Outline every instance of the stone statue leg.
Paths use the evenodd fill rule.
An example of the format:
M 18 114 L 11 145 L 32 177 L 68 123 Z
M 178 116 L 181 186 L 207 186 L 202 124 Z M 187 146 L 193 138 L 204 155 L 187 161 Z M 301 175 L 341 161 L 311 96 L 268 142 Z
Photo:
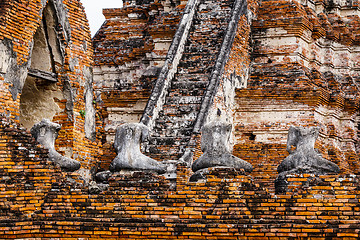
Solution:
M 35 124 L 31 129 L 31 132 L 34 138 L 44 147 L 49 150 L 49 159 L 61 167 L 62 170 L 69 172 L 75 171 L 79 169 L 81 165 L 78 161 L 63 156 L 57 152 L 54 145 L 55 141 L 58 136 L 58 133 L 61 128 L 59 124 L 54 123 L 47 119 L 43 119 L 40 123 Z
M 227 167 L 246 170 L 244 171 L 248 172 L 252 172 L 253 168 L 251 164 L 231 154 L 229 147 L 229 140 L 232 128 L 230 124 L 225 123 L 221 122 L 212 122 L 205 125 L 202 129 L 202 136 L 201 147 L 204 154 L 199 157 L 192 165 L 192 169 L 195 173 L 191 180 L 197 179 L 203 174 L 199 171 L 212 167 Z
M 118 154 L 113 161 L 110 166 L 110 171 L 114 172 L 119 171 L 123 169 L 136 170 L 149 170 L 154 171 L 160 173 L 166 173 L 166 166 L 163 164 L 141 153 L 140 148 L 140 144 L 148 135 L 148 129 L 145 125 L 138 123 L 131 123 L 129 124 L 124 124 L 118 127 L 116 131 L 114 146 Z

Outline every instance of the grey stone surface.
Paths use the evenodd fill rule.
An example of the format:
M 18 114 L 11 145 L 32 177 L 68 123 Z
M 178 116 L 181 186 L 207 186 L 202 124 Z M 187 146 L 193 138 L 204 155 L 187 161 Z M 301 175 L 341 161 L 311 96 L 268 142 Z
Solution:
M 95 178 L 96 182 L 105 183 L 107 183 L 109 178 L 113 175 L 112 174 L 111 171 L 107 170 L 109 171 L 104 171 L 96 173 Z
M 166 169 L 166 172 L 163 174 L 161 175 L 163 176 L 167 179 L 176 181 L 177 175 L 177 164 L 180 162 L 177 160 L 167 160 L 162 162 L 164 165 Z
M 64 39 L 66 42 L 67 43 L 70 41 L 71 37 L 71 27 L 68 18 L 68 11 L 63 1 L 52 0 L 48 2 L 50 2 L 53 4 L 57 17 L 58 23 L 59 21 L 59 25 L 58 27 L 64 35 Z M 64 48 L 63 47 L 65 46 L 60 46 L 63 48 L 62 51 L 65 54 Z
M 279 174 L 275 182 L 275 186 L 277 194 L 278 193 L 286 191 L 287 185 L 286 179 L 286 175 L 293 174 L 309 173 L 317 175 L 336 174 L 340 172 L 340 168 L 334 163 L 323 158 L 319 152 L 314 148 L 315 142 L 319 134 L 319 127 L 311 127 L 307 128 L 303 127 L 297 127 L 291 126 L 289 130 L 287 144 L 287 151 L 291 154 L 279 165 L 277 170 Z
M 94 141 L 96 140 L 96 133 L 95 114 L 95 109 L 93 105 L 93 99 L 94 101 L 93 92 L 93 76 L 92 69 L 89 67 L 85 66 L 83 70 L 84 74 L 85 82 L 85 125 L 84 127 L 85 135 L 89 140 Z
M 93 182 L 95 181 L 91 181 L 88 186 L 89 193 L 92 194 L 98 194 L 102 192 L 107 190 L 109 186 L 108 184 L 99 183 Z
M 173 39 L 172 43 L 170 47 L 164 64 L 150 96 L 146 107 L 143 115 L 140 121 L 151 129 L 153 128 L 154 122 L 162 108 L 165 102 L 165 98 L 169 89 L 173 78 L 177 71 L 177 67 L 183 54 L 185 45 L 187 40 L 190 28 L 192 24 L 194 15 L 199 1 L 197 0 L 189 0 L 184 10 L 183 15 Z
M 202 138 L 201 147 L 204 154 L 199 157 L 192 165 L 192 170 L 195 172 L 202 169 L 219 166 L 226 167 L 232 167 L 238 169 L 243 169 L 247 172 L 251 172 L 253 168 L 251 164 L 235 156 L 230 153 L 229 144 L 229 140 L 232 128 L 231 124 L 218 121 L 215 121 L 205 125 L 202 129 Z
M 9 39 L 5 38 L 0 41 L 0 75 L 4 77 L 5 82 L 10 84 L 10 91 L 12 95 L 13 100 L 16 100 L 19 93 L 21 93 L 22 89 L 24 85 L 27 74 L 27 69 L 29 66 L 30 62 L 23 63 L 22 65 L 18 65 L 17 60 L 17 55 L 13 48 L 13 42 Z
M 55 141 L 58 136 L 58 133 L 61 128 L 61 125 L 54 123 L 47 119 L 43 119 L 40 123 L 35 124 L 31 129 L 31 133 L 36 140 L 47 149 L 49 150 L 49 159 L 54 162 L 61 167 L 62 170 L 71 172 L 79 169 L 81 165 L 78 161 L 63 156 L 56 151 L 54 145 Z
M 279 173 L 291 171 L 293 172 L 295 171 L 303 173 L 316 173 L 320 174 L 339 173 L 340 169 L 337 165 L 323 158 L 320 153 L 315 150 L 314 146 L 317 138 L 319 134 L 319 128 L 315 127 L 306 128 L 302 127 L 297 127 L 291 126 L 289 130 L 287 144 L 287 150 L 290 154 L 279 166 L 277 170 Z M 291 150 L 294 145 L 295 149 Z
M 210 174 L 209 173 L 209 168 L 205 168 L 207 169 L 202 169 L 197 171 L 190 177 L 189 181 L 192 182 L 196 182 L 200 180 L 204 180 L 206 179 L 206 175 Z
M 187 149 L 183 155 L 179 160 L 179 162 L 183 162 L 189 167 L 190 167 L 193 161 L 193 158 L 194 154 L 192 150 L 191 149 Z
M 206 91 L 202 101 L 201 107 L 195 124 L 193 132 L 198 133 L 204 124 L 210 111 L 210 109 L 213 104 L 214 98 L 218 90 L 224 70 L 230 54 L 237 31 L 238 24 L 241 16 L 245 15 L 247 17 L 247 1 L 243 0 L 236 0 L 233 7 L 231 18 L 229 22 L 223 42 L 218 56 L 214 67 L 212 71 Z
M 138 170 L 151 170 L 160 173 L 166 173 L 166 166 L 163 164 L 155 160 L 148 157 L 140 152 L 140 143 L 145 140 L 148 136 L 148 127 L 140 123 L 128 123 L 117 127 L 116 132 L 114 146 L 118 154 L 111 164 L 110 167 L 110 171 L 114 172 L 119 171 L 123 169 Z
M 73 121 L 74 117 L 74 112 L 75 92 L 71 85 L 71 82 L 68 76 L 67 75 L 64 79 L 62 87 L 63 89 L 63 95 L 66 100 L 66 103 L 65 108 L 69 121 Z

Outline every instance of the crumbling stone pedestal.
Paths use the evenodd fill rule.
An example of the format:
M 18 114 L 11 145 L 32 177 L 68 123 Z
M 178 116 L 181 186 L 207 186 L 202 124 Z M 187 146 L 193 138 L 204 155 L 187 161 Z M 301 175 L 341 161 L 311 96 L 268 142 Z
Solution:
M 49 159 L 61 167 L 61 169 L 68 172 L 72 172 L 78 170 L 81 166 L 80 162 L 70 158 L 63 156 L 56 151 L 54 146 L 56 138 L 58 137 L 58 133 L 61 128 L 61 125 L 54 123 L 47 119 L 43 119 L 40 123 L 35 124 L 31 129 L 31 133 L 34 138 L 42 145 L 49 150 Z

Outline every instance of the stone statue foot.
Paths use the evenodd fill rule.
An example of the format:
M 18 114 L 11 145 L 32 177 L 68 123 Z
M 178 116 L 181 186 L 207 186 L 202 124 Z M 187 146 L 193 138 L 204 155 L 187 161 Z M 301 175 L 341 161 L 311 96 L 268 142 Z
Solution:
M 277 171 L 280 173 L 285 172 L 294 171 L 298 173 L 315 173 L 320 175 L 323 174 L 336 174 L 340 172 L 340 168 L 334 163 L 325 159 L 318 155 L 307 156 L 303 156 L 298 154 L 291 154 L 279 165 Z
M 96 182 L 105 183 L 107 183 L 109 178 L 110 178 L 112 174 L 111 171 L 104 171 L 96 173 L 95 178 Z
M 81 166 L 80 162 L 77 161 L 66 157 L 63 157 L 58 163 L 58 164 L 64 171 L 71 172 L 78 170 Z
M 244 169 L 246 173 L 247 172 L 252 172 L 253 170 L 253 166 L 249 163 L 248 162 L 237 157 L 233 155 L 225 157 L 230 160 L 229 164 L 225 165 L 231 167 L 238 169 Z
M 72 172 L 78 170 L 81 166 L 80 162 L 79 162 L 75 160 L 61 155 L 57 152 L 49 151 L 49 157 L 51 161 L 55 162 L 55 164 L 59 165 L 62 170 L 68 172 Z
M 318 166 L 320 167 L 322 172 L 326 172 L 330 173 L 337 174 L 341 171 L 340 170 L 339 166 L 332 162 L 325 159 L 320 159 L 319 158 L 317 167 Z
M 197 171 L 190 177 L 189 181 L 192 182 L 197 182 L 197 181 L 206 179 L 206 175 L 209 173 L 209 169 L 207 167 L 206 169 L 202 169 Z
M 49 150 L 49 159 L 56 164 L 60 166 L 62 170 L 70 172 L 75 171 L 79 169 L 81 165 L 78 161 L 63 156 L 56 151 L 55 146 L 55 141 L 58 136 L 58 133 L 61 128 L 61 125 L 54 123 L 47 119 L 43 119 L 41 122 L 36 124 L 32 127 L 31 132 L 34 138 L 45 148 Z

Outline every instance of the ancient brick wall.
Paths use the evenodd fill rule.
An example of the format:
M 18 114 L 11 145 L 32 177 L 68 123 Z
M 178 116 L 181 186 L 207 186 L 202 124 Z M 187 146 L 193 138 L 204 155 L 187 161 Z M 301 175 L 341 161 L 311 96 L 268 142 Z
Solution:
M 302 3 L 295 1 L 261 1 L 251 28 L 251 44 L 252 48 L 251 57 L 252 61 L 246 88 L 236 90 L 235 100 L 236 104 L 234 114 L 235 134 L 234 139 L 236 154 L 240 157 L 248 159 L 245 152 L 240 149 L 252 148 L 254 143 L 259 149 L 277 146 L 284 149 L 287 137 L 287 131 L 291 125 L 298 126 L 320 126 L 320 134 L 317 147 L 324 157 L 338 164 L 345 173 L 357 173 L 358 125 L 358 71 L 356 67 L 359 57 L 356 31 L 352 31 L 358 24 L 358 15 L 350 9 L 354 9 L 351 3 L 337 3 L 333 5 L 329 2 L 319 3 Z M 264 182 L 275 179 L 278 162 L 278 153 L 273 152 L 274 155 L 269 155 L 248 161 L 260 166 L 255 169 L 254 174 L 261 178 L 265 177 Z M 269 166 L 273 172 L 268 171 Z M 263 174 L 268 172 L 267 177 Z
M 113 175 L 109 181 L 109 187 L 106 191 L 90 195 L 87 188 L 79 182 L 70 182 L 48 163 L 41 160 L 33 162 L 37 165 L 29 165 L 25 162 L 17 162 L 15 171 L 1 165 L 1 171 L 5 173 L 0 185 L 2 190 L 1 195 L 8 200 L 1 203 L 0 226 L 0 234 L 3 239 L 24 238 L 39 238 L 48 239 L 52 238 L 115 239 L 265 239 L 355 239 L 359 239 L 358 224 L 359 200 L 360 196 L 358 178 L 354 175 L 335 176 L 291 175 L 287 177 L 289 188 L 287 194 L 275 195 L 254 181 L 251 176 L 243 176 L 241 171 L 226 168 L 212 169 L 206 179 L 200 182 L 188 182 L 189 170 L 180 164 L 177 169 L 178 178 L 175 185 L 158 175 L 142 172 L 130 172 Z M 12 149 L 21 154 L 23 149 L 13 143 Z M 14 135 L 30 139 L 19 132 L 15 134 L 7 133 L 5 128 L 5 136 Z M 15 184 L 13 173 L 17 174 L 21 173 Z M 34 167 L 26 171 L 25 165 Z M 39 150 L 34 149 L 34 154 L 38 156 Z
M 4 1 L 0 3 L 1 10 L 0 36 L 4 35 L 0 49 L 6 55 L 0 62 L 0 109 L 5 116 L 0 118 L 0 232 L 0 238 L 7 239 L 190 239 L 359 239 L 360 186 L 358 176 L 358 158 L 357 45 L 358 21 L 356 15 L 351 15 L 356 6 L 336 2 L 303 6 L 297 2 L 277 1 L 248 2 L 246 15 L 241 16 L 232 48 L 217 92 L 209 119 L 216 119 L 216 115 L 225 116 L 234 123 L 234 154 L 251 163 L 255 170 L 245 177 L 242 171 L 229 168 L 211 168 L 205 179 L 198 182 L 190 182 L 191 170 L 181 162 L 176 167 L 176 178 L 171 180 L 153 173 L 137 171 L 122 171 L 112 175 L 105 191 L 92 187 L 102 185 L 84 181 L 84 172 L 64 173 L 47 159 L 48 152 L 38 145 L 25 128 L 18 127 L 21 83 L 8 81 L 26 73 L 32 39 L 41 19 L 39 13 L 43 7 L 40 1 L 31 1 L 26 10 L 24 1 Z M 161 3 L 138 1 L 135 7 L 128 2 L 122 10 L 106 10 L 107 21 L 94 39 L 97 57 L 98 77 L 108 78 L 96 107 L 101 118 L 97 119 L 107 145 L 101 159 L 97 158 L 102 150 L 100 145 L 85 138 L 92 126 L 86 125 L 88 111 L 92 112 L 91 70 L 90 37 L 82 29 L 88 29 L 83 10 L 78 1 L 66 0 L 57 4 L 65 4 L 71 31 L 59 29 L 65 40 L 71 35 L 72 41 L 64 45 L 64 64 L 55 63 L 59 76 L 57 85 L 65 97 L 55 100 L 61 110 L 52 119 L 64 125 L 57 143 L 59 151 L 82 161 L 84 167 L 106 168 L 115 155 L 109 143 L 115 126 L 124 120 L 117 113 L 130 112 L 131 118 L 140 115 L 139 103 L 147 100 L 157 71 L 153 67 L 160 66 L 167 52 L 165 45 L 174 33 L 183 5 L 167 13 Z M 178 119 L 185 122 L 200 108 L 200 102 L 182 101 L 197 97 L 206 91 L 203 81 L 207 81 L 222 42 L 221 37 L 226 30 L 231 3 L 227 1 L 215 2 L 201 2 L 173 85 L 157 124 L 164 124 L 171 130 Z M 338 164 L 341 169 L 341 175 L 316 176 L 308 174 L 287 176 L 288 190 L 285 194 L 274 194 L 274 181 L 277 175 L 276 168 L 286 156 L 286 135 L 290 125 L 320 126 L 320 137 L 316 144 L 322 156 Z M 153 155 L 164 160 L 179 153 L 180 146 L 171 141 L 163 144 Z M 152 134 L 155 139 L 160 132 L 171 139 L 175 136 L 160 129 Z M 182 136 L 191 137 L 191 130 L 179 126 Z M 133 38 L 139 40 L 139 45 L 124 48 Z M 115 35 L 105 33 L 112 28 L 119 30 Z M 226 88 L 228 83 L 234 84 L 230 95 Z M 124 83 L 119 89 L 115 89 L 115 82 Z M 23 34 L 15 25 L 23 24 Z M 123 37 L 118 45 L 112 45 L 119 37 Z M 197 134 L 194 140 L 197 146 L 200 138 Z M 197 149 L 195 159 L 202 153 Z M 187 83 L 188 78 L 197 84 Z M 134 76 L 124 81 L 125 76 Z
M 0 187 L 1 191 L 0 212 L 1 219 L 6 221 L 1 226 L 9 226 L 10 219 L 18 218 L 29 217 L 36 211 L 40 209 L 45 199 L 46 194 L 51 190 L 52 184 L 57 181 L 57 177 L 61 175 L 60 169 L 54 166 L 48 159 L 48 151 L 40 147 L 25 128 L 21 128 L 13 125 L 5 118 L 1 116 L 0 129 L 0 176 L 1 174 Z M 4 238 L 3 234 L 0 235 Z
M 103 149 L 105 153 L 100 160 L 106 169 L 113 158 L 113 150 L 112 146 L 116 127 L 125 122 L 139 122 L 142 115 L 154 83 L 164 62 L 167 52 L 180 20 L 184 5 L 167 6 L 169 2 L 164 1 L 155 3 L 151 1 L 149 2 L 142 2 L 135 6 L 128 3 L 124 3 L 124 8 L 120 9 L 104 9 L 103 13 L 106 19 L 103 25 L 93 39 L 95 54 L 94 81 L 98 102 L 101 107 L 101 114 L 103 121 L 104 130 Z
M 91 67 L 93 59 L 91 41 L 88 24 L 83 7 L 79 1 L 3 1 L 1 7 L 2 13 L 0 27 L 0 46 L 1 52 L 0 63 L 0 97 L 1 113 L 13 121 L 24 124 L 29 130 L 34 123 L 45 117 L 63 125 L 56 146 L 61 153 L 81 161 L 84 167 L 89 169 L 94 166 L 94 161 L 99 153 L 95 139 L 95 133 L 100 130 L 95 128 L 95 116 L 94 112 Z M 49 72 L 51 81 L 40 80 L 32 75 L 29 70 L 47 64 L 52 65 L 48 68 L 40 69 Z M 53 52 L 45 51 L 42 45 L 45 42 L 52 47 Z M 33 122 L 26 122 L 29 118 Z M 36 109 L 30 106 L 39 106 Z

